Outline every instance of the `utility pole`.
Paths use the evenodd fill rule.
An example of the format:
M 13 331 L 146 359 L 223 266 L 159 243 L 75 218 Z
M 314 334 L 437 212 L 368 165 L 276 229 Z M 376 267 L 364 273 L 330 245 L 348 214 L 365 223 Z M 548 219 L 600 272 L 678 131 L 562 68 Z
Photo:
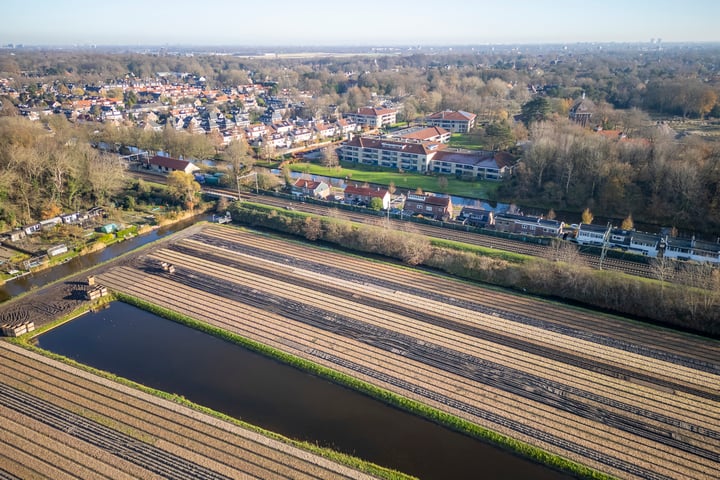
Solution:
M 257 172 L 253 171 L 245 175 L 239 176 L 237 176 L 238 191 L 238 195 L 240 198 L 240 182 L 239 184 L 240 179 L 246 178 L 252 176 L 256 177 L 255 178 L 256 194 L 259 194 L 259 188 Z
M 603 244 L 599 264 L 599 270 L 602 270 L 603 261 L 606 256 L 607 251 L 609 246 L 609 240 L 611 229 L 611 224 L 612 223 L 608 222 L 606 231 L 603 238 Z

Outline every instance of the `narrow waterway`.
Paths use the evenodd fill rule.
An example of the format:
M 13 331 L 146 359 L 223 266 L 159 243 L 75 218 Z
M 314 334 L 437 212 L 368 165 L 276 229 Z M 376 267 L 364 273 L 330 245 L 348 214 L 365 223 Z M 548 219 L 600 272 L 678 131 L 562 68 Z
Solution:
M 426 479 L 509 479 L 562 480 L 572 478 L 484 443 L 386 405 L 366 396 L 249 351 L 236 345 L 164 319 L 126 304 L 115 302 L 105 310 L 84 315 L 37 338 L 37 346 L 157 389 L 182 395 L 194 402 L 281 434 L 333 448 Z
M 76 257 L 65 263 L 56 266 L 7 281 L 4 285 L 0 285 L 0 303 L 7 301 L 13 297 L 44 285 L 51 282 L 74 274 L 103 262 L 114 258 L 122 254 L 181 230 L 199 221 L 211 219 L 211 215 L 202 214 L 197 216 L 163 227 L 118 243 L 113 244 L 102 250 L 85 255 Z

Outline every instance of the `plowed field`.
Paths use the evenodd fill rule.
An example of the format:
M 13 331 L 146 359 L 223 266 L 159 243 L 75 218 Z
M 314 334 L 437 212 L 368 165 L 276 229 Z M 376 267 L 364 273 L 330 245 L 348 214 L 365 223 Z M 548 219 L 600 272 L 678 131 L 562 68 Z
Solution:
M 720 479 L 720 346 L 717 342 L 640 325 L 522 297 L 497 292 L 445 278 L 229 228 L 208 226 L 160 245 L 98 275 L 99 283 L 337 370 L 620 478 L 669 479 Z M 172 274 L 158 267 L 162 261 L 176 266 Z

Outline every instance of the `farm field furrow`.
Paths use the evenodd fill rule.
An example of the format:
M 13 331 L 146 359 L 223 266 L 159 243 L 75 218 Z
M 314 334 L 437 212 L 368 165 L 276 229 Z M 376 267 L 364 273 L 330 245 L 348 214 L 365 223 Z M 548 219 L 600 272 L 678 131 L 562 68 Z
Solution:
M 1 373 L 0 378 L 0 414 L 4 424 L 15 423 L 19 426 L 11 431 L 17 455 L 10 464 L 23 458 L 35 458 L 37 472 L 48 478 L 64 478 L 58 469 L 63 465 L 61 458 L 99 472 L 109 470 L 108 478 L 153 478 L 157 475 L 173 478 L 235 478 L 243 473 L 258 478 L 371 478 L 366 475 L 291 446 L 209 416 L 37 355 L 4 342 L 0 342 Z M 60 446 L 57 454 L 44 456 L 37 450 L 41 445 Z M 216 446 L 225 451 L 223 464 L 217 461 L 218 450 L 206 447 L 217 437 Z M 176 443 L 184 431 L 185 441 Z M 98 478 L 88 472 L 83 478 Z M 25 440 L 17 438 L 24 434 Z
M 563 334 L 602 335 L 597 341 L 614 342 L 627 341 L 636 349 L 644 348 L 652 350 L 667 349 L 666 354 L 683 356 L 688 347 L 694 352 L 693 361 L 711 363 L 713 373 L 720 373 L 720 348 L 716 343 L 696 337 L 674 333 L 672 342 L 666 342 L 660 332 L 643 325 L 625 321 L 621 323 L 612 318 L 583 311 L 493 290 L 482 289 L 474 285 L 455 281 L 443 276 L 431 275 L 418 271 L 398 268 L 394 266 L 345 255 L 323 249 L 321 254 L 323 261 L 323 267 L 312 269 L 318 260 L 317 252 L 299 249 L 288 256 L 286 244 L 280 240 L 260 235 L 249 238 L 238 230 L 209 227 L 213 234 L 199 233 L 188 237 L 187 242 L 195 241 L 207 247 L 216 246 L 232 252 L 265 258 L 283 264 L 288 268 L 301 268 L 323 273 L 348 272 L 360 284 L 386 285 L 390 290 L 423 293 L 430 298 L 453 299 L 454 304 L 466 302 L 492 313 L 500 311 L 498 307 L 502 305 L 502 312 L 516 313 L 522 316 L 518 321 L 527 320 L 535 323 L 545 321 Z M 442 293 L 453 292 L 449 296 Z M 216 231 L 219 237 L 214 238 Z
M 701 338 L 696 345 L 689 336 L 629 324 L 639 335 L 622 335 L 616 341 L 606 323 L 625 326 L 613 318 L 573 309 L 562 310 L 561 306 L 482 289 L 473 285 L 433 275 L 230 228 L 207 226 L 198 232 L 159 247 L 101 275 L 102 284 L 335 369 L 621 477 L 626 478 L 713 478 L 720 475 L 720 422 L 717 344 Z M 176 270 L 170 274 L 157 267 L 162 261 L 174 264 Z

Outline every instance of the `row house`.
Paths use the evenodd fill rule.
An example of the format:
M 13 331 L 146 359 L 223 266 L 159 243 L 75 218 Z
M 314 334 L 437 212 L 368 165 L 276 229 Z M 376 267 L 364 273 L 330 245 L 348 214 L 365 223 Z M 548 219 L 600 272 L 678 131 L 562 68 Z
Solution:
M 536 236 L 561 236 L 563 233 L 564 223 L 559 221 L 546 219 L 541 217 L 506 214 L 498 214 L 495 218 L 495 226 L 498 231 L 520 234 L 524 234 Z
M 294 126 L 291 122 L 285 120 L 278 123 L 271 125 L 271 127 L 277 134 L 287 135 L 293 130 Z
M 457 217 L 457 220 L 463 223 L 463 224 L 482 228 L 490 227 L 495 225 L 495 220 L 494 211 L 470 207 L 463 207 L 460 213 Z
M 285 148 L 289 148 L 292 144 L 292 140 L 288 136 L 278 133 L 274 133 L 266 136 L 264 141 L 267 145 L 271 145 L 272 147 L 280 149 Z
M 315 130 L 319 138 L 330 138 L 336 135 L 338 130 L 335 124 L 331 124 L 320 123 L 315 126 Z
M 313 133 L 311 129 L 302 127 L 300 128 L 296 128 L 290 132 L 290 136 L 292 139 L 292 143 L 296 144 L 308 141 L 312 139 Z
M 366 107 L 362 107 L 357 110 L 357 112 L 344 114 L 345 118 L 352 120 L 357 124 L 361 126 L 366 126 L 372 128 L 380 128 L 396 123 L 397 109 Z
M 410 215 L 420 215 L 438 220 L 447 220 L 453 217 L 453 208 L 452 201 L 450 197 L 409 193 L 403 207 L 403 212 Z
M 245 128 L 246 136 L 249 141 L 258 139 L 264 137 L 267 133 L 267 127 L 263 124 L 252 124 Z
M 474 128 L 477 115 L 463 111 L 453 111 L 447 110 L 432 114 L 425 118 L 427 125 L 439 127 L 454 133 L 468 133 Z

